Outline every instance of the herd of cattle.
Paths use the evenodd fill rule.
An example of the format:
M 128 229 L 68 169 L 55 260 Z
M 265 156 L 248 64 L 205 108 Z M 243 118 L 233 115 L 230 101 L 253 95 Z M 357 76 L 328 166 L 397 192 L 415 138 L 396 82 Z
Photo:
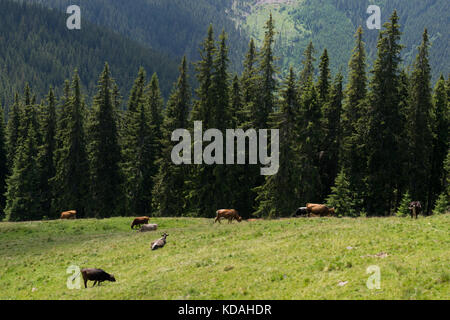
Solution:
M 314 216 L 318 216 L 322 217 L 327 216 L 335 216 L 335 209 L 322 204 L 313 204 L 309 203 L 304 207 L 299 207 L 295 213 L 295 216 L 305 216 L 309 217 Z M 114 276 L 101 269 L 82 269 L 81 272 L 84 282 L 85 289 L 87 286 L 87 281 L 94 281 L 93 287 L 94 286 L 105 281 L 115 282 L 116 280 Z M 149 224 L 150 218 L 146 216 L 134 218 L 132 222 L 131 229 L 139 228 L 140 232 L 156 231 L 159 225 L 155 224 Z M 220 224 L 222 219 L 226 219 L 230 224 L 234 220 L 241 222 L 242 218 L 235 209 L 222 209 L 216 211 L 216 216 L 214 223 L 219 222 Z M 166 243 L 168 234 L 164 232 L 160 238 L 152 242 L 150 246 L 151 250 L 155 250 L 164 247 Z M 420 201 L 412 201 L 409 206 L 410 213 L 412 218 L 416 218 L 421 212 L 422 207 Z M 76 210 L 72 210 L 61 213 L 61 219 L 76 219 Z M 256 219 L 250 219 L 246 221 L 253 221 Z

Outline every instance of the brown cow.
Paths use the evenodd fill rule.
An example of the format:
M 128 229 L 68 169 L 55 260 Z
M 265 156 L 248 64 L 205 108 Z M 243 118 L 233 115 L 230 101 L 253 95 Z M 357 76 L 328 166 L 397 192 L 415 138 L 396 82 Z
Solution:
M 221 222 L 220 220 L 224 218 L 228 220 L 230 224 L 231 222 L 232 224 L 233 219 L 238 220 L 236 221 L 241 222 L 242 220 L 238 213 L 235 209 L 223 209 L 215 211 L 217 215 L 214 222 L 214 223 L 218 221 L 220 224 Z
M 150 218 L 146 216 L 142 216 L 144 217 L 138 217 L 134 219 L 131 225 L 131 229 L 132 229 L 136 226 L 142 226 L 140 225 L 148 224 L 148 222 Z
M 313 215 L 326 216 L 334 216 L 335 214 L 335 209 L 333 208 L 328 208 L 327 206 L 320 204 L 312 204 L 308 203 L 306 209 L 309 217 L 310 217 L 312 213 Z
M 77 214 L 76 210 L 69 210 L 71 211 L 62 212 L 60 218 L 61 219 L 76 219 L 76 212 Z

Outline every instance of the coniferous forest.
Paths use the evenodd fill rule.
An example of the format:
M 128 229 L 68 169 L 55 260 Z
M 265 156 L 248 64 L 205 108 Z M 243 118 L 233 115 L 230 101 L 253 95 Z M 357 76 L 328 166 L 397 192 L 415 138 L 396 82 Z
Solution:
M 236 208 L 245 219 L 251 216 L 268 217 L 291 216 L 297 208 L 308 203 L 324 203 L 335 208 L 339 216 L 374 216 L 407 215 L 409 201 L 421 201 L 425 214 L 440 214 L 449 210 L 450 188 L 449 115 L 450 75 L 441 75 L 433 85 L 429 57 L 433 49 L 426 28 L 413 66 L 407 69 L 402 62 L 402 42 L 398 14 L 394 11 L 380 33 L 373 65 L 368 65 L 362 28 L 358 28 L 347 74 L 330 74 L 331 53 L 325 49 L 317 55 L 311 42 L 303 54 L 301 70 L 290 69 L 287 76 L 282 76 L 273 50 L 276 39 L 276 22 L 270 17 L 265 25 L 265 40 L 260 48 L 250 41 L 247 53 L 242 59 L 243 71 L 239 74 L 231 73 L 228 35 L 209 27 L 200 48 L 200 60 L 191 62 L 183 58 L 167 101 L 163 98 L 157 73 L 146 74 L 146 68 L 140 68 L 130 92 L 122 92 L 114 76 L 115 70 L 106 63 L 99 77 L 92 103 L 83 89 L 77 69 L 62 85 L 61 94 L 49 87 L 46 98 L 38 99 L 33 90 L 39 83 L 24 84 L 22 91 L 15 94 L 14 100 L 3 107 L 8 113 L 0 112 L 0 216 L 9 221 L 57 219 L 61 211 L 76 210 L 78 217 L 104 218 L 114 216 L 172 216 L 213 217 L 218 208 Z M 193 121 L 202 121 L 204 130 L 211 128 L 222 130 L 227 128 L 258 129 L 276 128 L 280 130 L 280 169 L 275 176 L 260 176 L 260 165 L 176 165 L 171 162 L 172 132 L 179 128 L 193 129 Z M 194 78 L 189 70 L 192 62 L 195 69 Z

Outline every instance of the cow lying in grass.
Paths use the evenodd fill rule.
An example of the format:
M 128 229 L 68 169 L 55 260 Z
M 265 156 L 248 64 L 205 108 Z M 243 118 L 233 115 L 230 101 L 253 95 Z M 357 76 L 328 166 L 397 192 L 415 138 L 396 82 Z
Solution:
M 156 231 L 158 226 L 157 224 L 146 224 L 141 227 L 139 231 L 142 232 Z
M 320 204 L 314 204 L 308 203 L 306 207 L 307 213 L 309 218 L 312 215 L 310 214 L 316 215 L 321 217 L 326 216 L 334 216 L 335 214 L 335 209 L 333 208 L 328 208 L 327 206 Z
M 220 223 L 221 223 L 221 219 L 227 219 L 229 223 L 232 223 L 233 219 L 238 220 L 236 221 L 241 222 L 242 220 L 238 213 L 235 209 L 223 209 L 215 211 L 217 215 L 216 217 L 214 223 L 218 221 Z
M 76 212 L 77 214 L 76 210 L 69 210 L 71 211 L 62 212 L 60 218 L 61 219 L 76 219 Z
M 108 281 L 115 282 L 116 280 L 114 276 L 107 273 L 101 269 L 97 269 L 89 268 L 87 269 L 83 269 L 82 268 L 81 273 L 83 277 L 84 283 L 85 288 L 87 288 L 87 282 L 90 281 L 94 281 L 93 288 L 95 284 L 99 283 L 99 284 L 105 281 Z
M 148 222 L 150 218 L 146 216 L 142 216 L 144 217 L 139 217 L 134 219 L 131 225 L 131 229 L 132 229 L 137 226 L 139 227 L 139 226 L 143 225 L 148 224 Z

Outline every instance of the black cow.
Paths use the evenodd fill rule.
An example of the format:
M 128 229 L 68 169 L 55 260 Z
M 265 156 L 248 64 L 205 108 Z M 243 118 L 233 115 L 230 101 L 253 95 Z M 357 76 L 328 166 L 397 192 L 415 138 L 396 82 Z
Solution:
M 411 216 L 411 218 L 413 218 L 417 219 L 417 217 L 421 212 L 422 208 L 421 203 L 420 201 L 414 201 L 410 203 L 409 208 Z
M 306 216 L 307 214 L 307 207 L 302 207 L 298 208 L 296 212 L 295 211 L 295 216 Z
M 101 269 L 82 269 L 81 272 L 83 277 L 85 288 L 87 288 L 87 282 L 90 281 L 94 281 L 93 288 L 98 281 L 99 285 L 101 282 L 108 281 L 115 282 L 116 280 L 114 276 L 107 273 Z

